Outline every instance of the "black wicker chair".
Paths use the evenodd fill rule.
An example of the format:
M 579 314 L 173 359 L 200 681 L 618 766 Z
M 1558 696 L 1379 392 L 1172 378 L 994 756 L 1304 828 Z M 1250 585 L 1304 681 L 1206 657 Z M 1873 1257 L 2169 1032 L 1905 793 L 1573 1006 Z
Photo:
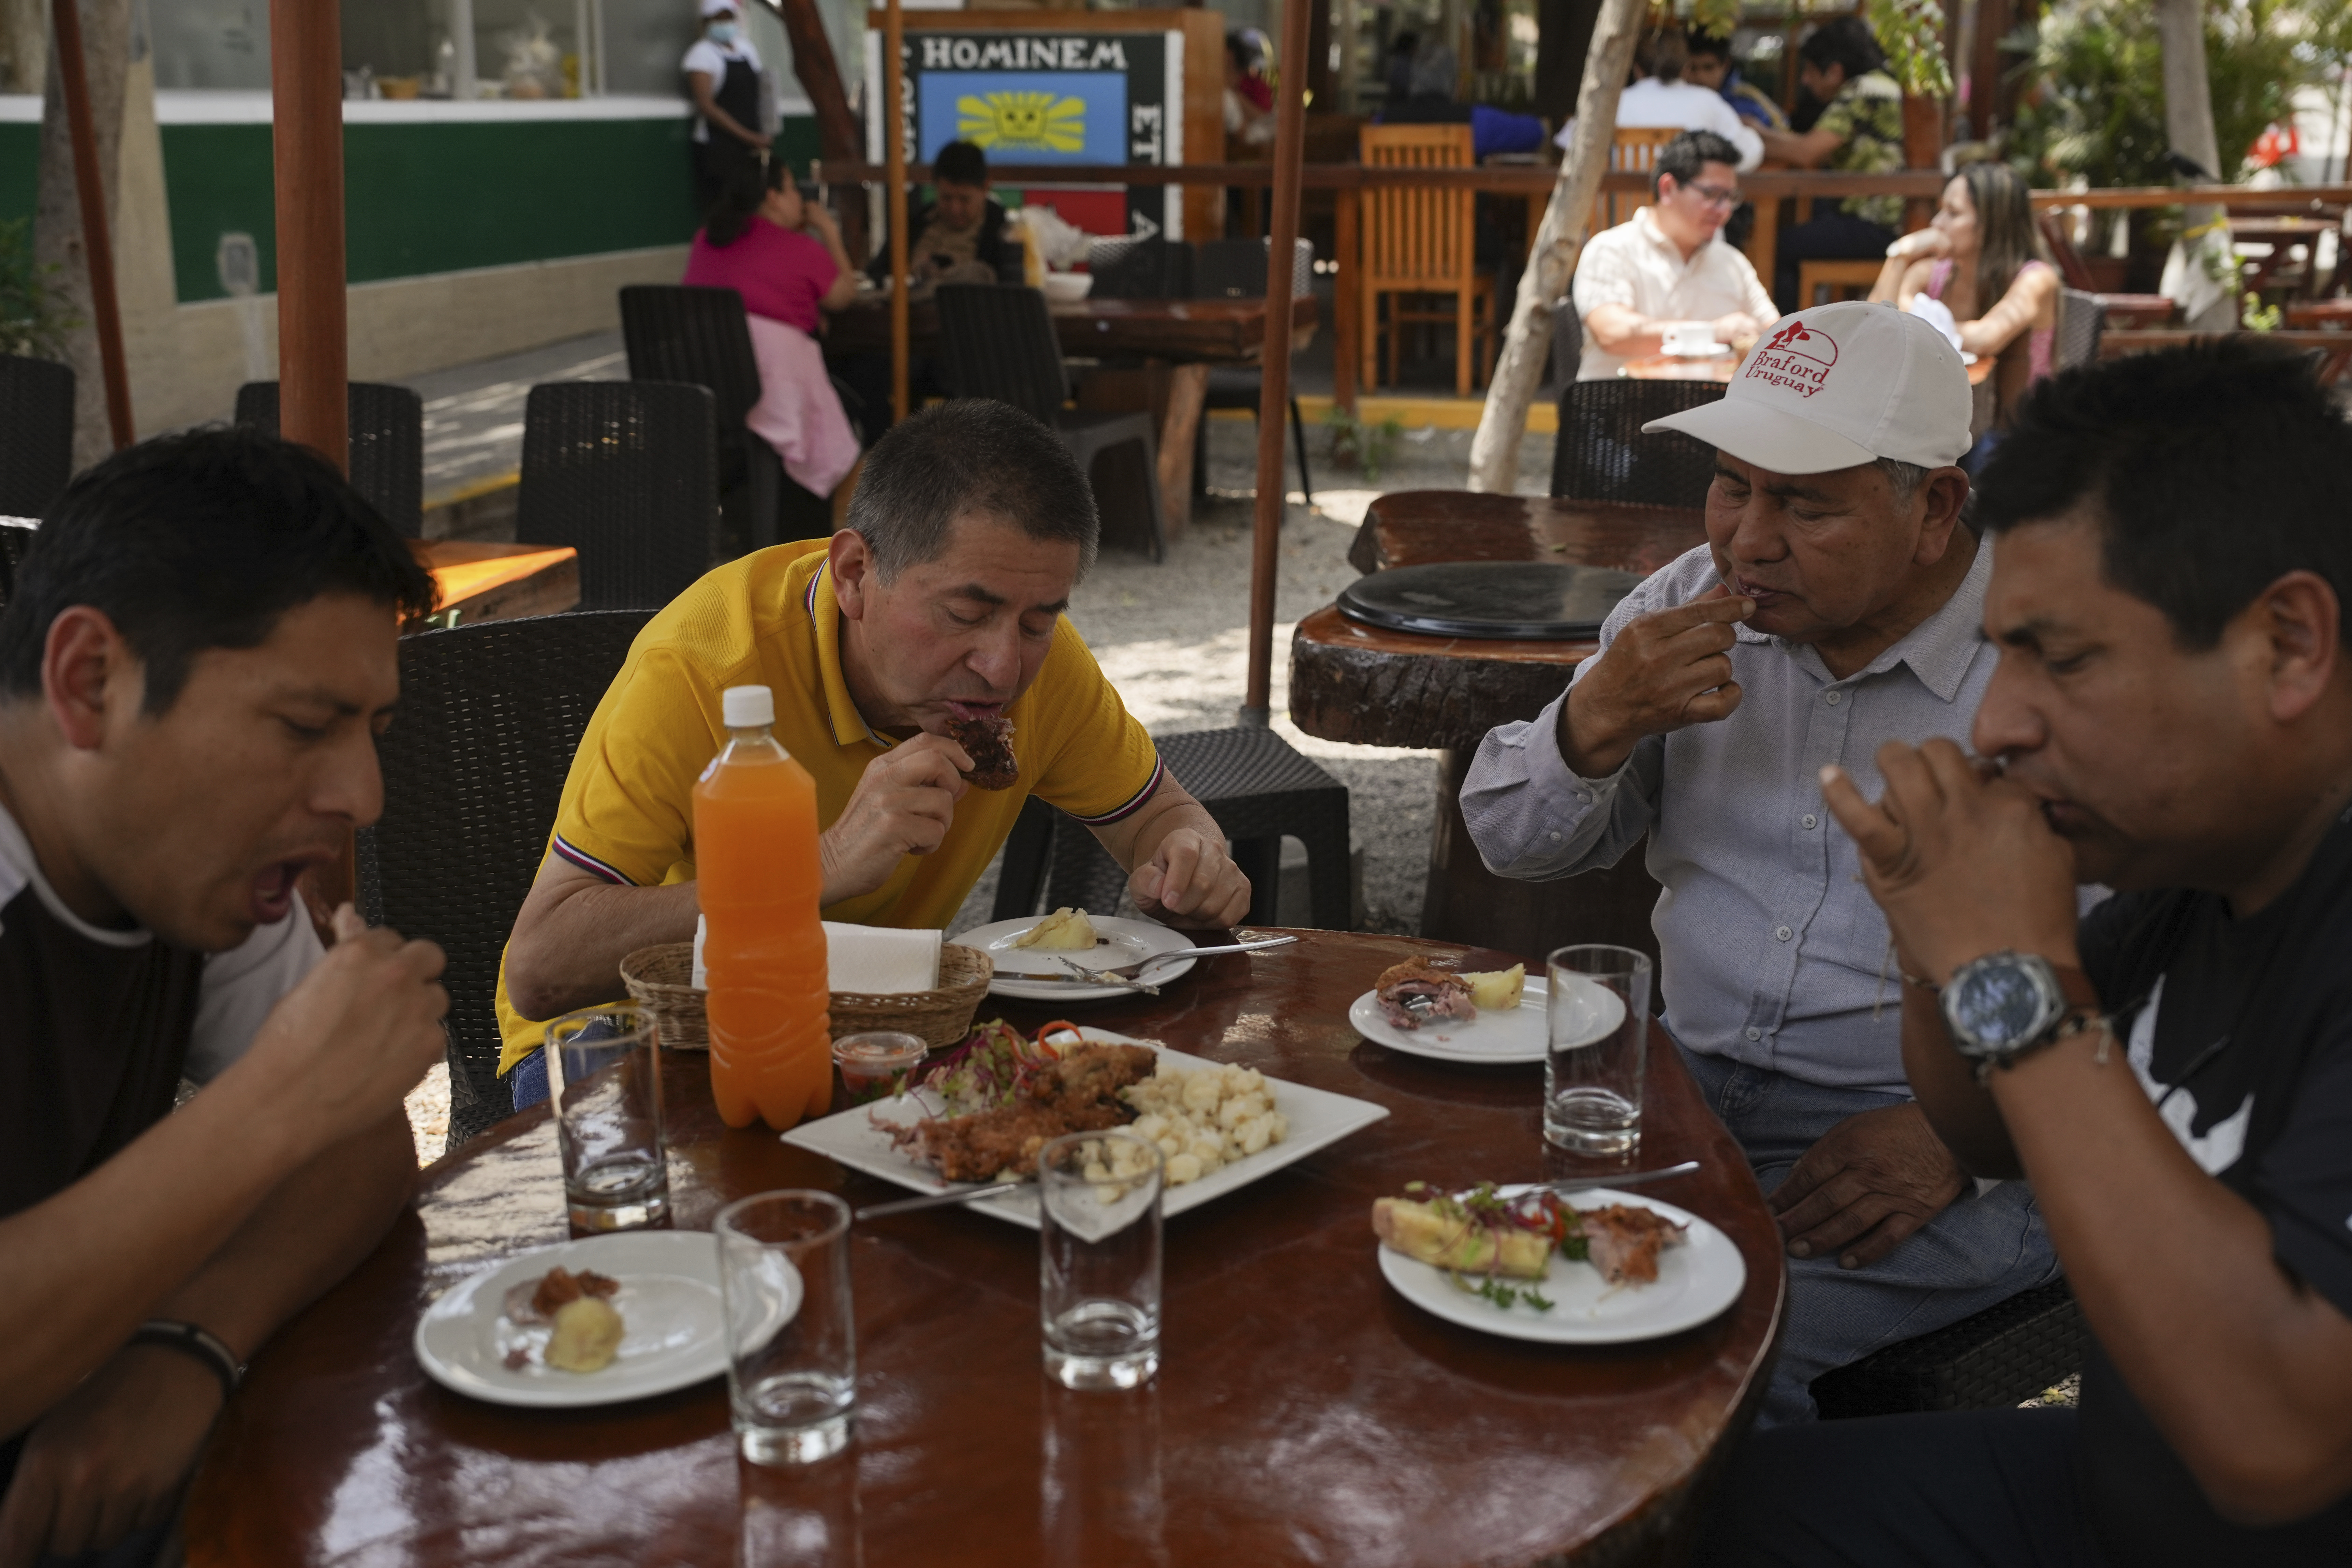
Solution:
M 1889 1346 L 1860 1362 L 1822 1374 L 1811 1385 L 1821 1416 L 1830 1419 L 1906 1413 L 2014 1406 L 2080 1372 L 2089 1332 L 2063 1279 L 2020 1294 L 1944 1329 Z
M 0 354 L 0 516 L 40 518 L 71 478 L 76 384 L 72 368 L 54 361 Z
M 1307 851 L 1311 916 L 1317 929 L 1347 930 L 1353 926 L 1349 870 L 1349 794 L 1345 786 L 1269 730 L 1240 728 L 1159 737 L 1159 753 L 1169 773 L 1203 805 L 1234 845 L 1236 860 L 1252 879 L 1253 899 L 1247 921 L 1263 924 L 1275 921 L 1282 837 L 1297 837 Z M 1013 919 L 1036 913 L 1043 903 L 1079 906 L 1100 913 L 1115 910 L 1126 890 L 1127 876 L 1087 828 L 1034 796 L 1027 801 L 1005 847 L 992 918 Z
M 401 720 L 377 743 L 386 787 L 383 817 L 358 837 L 361 906 L 369 920 L 438 942 L 446 951 L 451 1100 L 448 1147 L 454 1149 L 511 1110 L 509 1086 L 496 1074 L 501 1042 L 493 1005 L 499 966 L 511 927 L 540 867 L 562 790 L 587 721 L 652 614 L 635 610 L 573 614 L 462 626 L 405 637 L 401 647 Z
M 347 400 L 351 478 L 353 485 L 405 538 L 421 538 L 423 506 L 423 411 L 421 395 L 407 387 L 383 384 L 351 383 Z M 280 430 L 278 382 L 249 382 L 238 388 L 235 422 L 276 436 Z
M 1089 297 L 1100 299 L 1181 299 L 1193 296 L 1193 248 L 1184 241 L 1154 237 L 1100 241 L 1092 247 L 1088 264 L 1092 279 Z
M 713 395 L 702 385 L 633 381 L 560 383 L 533 386 L 527 400 L 515 536 L 520 543 L 572 545 L 579 549 L 583 610 L 658 609 L 709 569 L 717 544 L 718 480 Z
M 776 452 L 744 422 L 761 396 L 761 384 L 741 297 L 734 289 L 638 284 L 620 289 L 624 338 L 633 380 L 692 384 L 709 388 L 714 396 L 720 494 L 745 493 L 748 541 L 753 550 L 787 540 L 826 537 L 832 531 L 830 506 L 788 477 Z
M 0 609 L 14 598 L 16 570 L 37 532 L 37 528 L 19 521 L 0 521 Z
M 2105 325 L 2105 312 L 2096 294 L 2062 286 L 2052 359 L 2053 372 L 2096 363 Z
M 1105 545 L 1141 550 L 1156 562 L 1164 554 L 1161 500 L 1157 471 L 1156 434 L 1149 413 L 1082 413 L 1065 410 L 1070 383 L 1045 297 L 1038 289 L 990 285 L 942 284 L 936 289 L 943 361 L 958 396 L 996 399 L 1020 408 L 1054 428 L 1095 487 Z M 1097 460 L 1126 456 L 1128 447 L 1139 458 L 1140 478 L 1115 505 L 1096 476 Z M 1131 473 L 1139 465 L 1132 459 L 1124 465 Z
M 1196 299 L 1261 299 L 1266 296 L 1268 240 L 1240 238 L 1206 241 L 1201 246 L 1194 268 Z M 1253 365 L 1211 365 L 1204 409 L 1243 409 L 1255 415 L 1262 402 L 1263 371 Z M 1289 416 L 1305 503 L 1313 504 L 1305 423 L 1295 393 L 1289 400 Z M 1293 289 L 1297 295 L 1310 294 L 1314 255 L 1311 240 L 1298 239 Z M 1200 428 L 1193 472 L 1196 494 L 1204 490 L 1206 483 L 1206 421 Z
M 1696 508 L 1704 506 L 1713 475 L 1714 447 L 1679 432 L 1642 433 L 1646 422 L 1719 399 L 1726 389 L 1717 383 L 1618 379 L 1569 383 L 1561 391 L 1551 493 L 1555 498 Z

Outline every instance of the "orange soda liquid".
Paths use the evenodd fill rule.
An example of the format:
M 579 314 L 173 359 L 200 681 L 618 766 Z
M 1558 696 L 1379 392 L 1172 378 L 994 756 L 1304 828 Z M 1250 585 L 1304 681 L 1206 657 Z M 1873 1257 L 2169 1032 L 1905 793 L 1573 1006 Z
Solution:
M 832 1085 L 827 951 L 819 911 L 822 883 L 815 793 L 812 778 L 761 727 L 733 729 L 729 745 L 706 771 L 693 791 L 694 837 L 700 907 L 706 921 L 704 952 L 712 1084 L 717 1108 L 730 1127 L 747 1127 L 756 1117 L 779 1132 L 829 1110 Z

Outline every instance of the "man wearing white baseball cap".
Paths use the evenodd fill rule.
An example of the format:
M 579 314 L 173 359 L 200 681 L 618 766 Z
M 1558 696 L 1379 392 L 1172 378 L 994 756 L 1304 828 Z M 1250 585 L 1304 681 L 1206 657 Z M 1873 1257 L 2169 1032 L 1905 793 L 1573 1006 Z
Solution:
M 1821 805 L 1818 775 L 1833 763 L 1877 793 L 1874 757 L 1884 742 L 1966 737 L 1998 656 L 1979 629 L 1990 559 L 1960 516 L 1969 483 L 1956 463 L 1969 445 L 1970 389 L 1956 350 L 1927 321 L 1884 306 L 1841 302 L 1785 318 L 1751 353 L 1722 400 L 1652 423 L 1715 445 L 1717 477 L 1706 504 L 1707 542 L 1653 574 L 1617 607 L 1565 693 L 1534 721 L 1500 726 L 1484 741 L 1461 795 L 1465 821 L 1491 870 L 1544 880 L 1613 865 L 1647 836 L 1647 868 L 1665 889 L 1654 913 L 1665 1023 L 1706 1099 L 1742 1143 L 1778 1214 L 1790 1258 L 1791 1313 L 1761 1421 L 1809 1419 L 1811 1379 L 1892 1342 L 1935 1330 L 2054 1277 L 2057 1265 L 2029 1187 L 1970 1182 L 1910 1098 L 1886 923 L 1863 887 L 1855 847 Z

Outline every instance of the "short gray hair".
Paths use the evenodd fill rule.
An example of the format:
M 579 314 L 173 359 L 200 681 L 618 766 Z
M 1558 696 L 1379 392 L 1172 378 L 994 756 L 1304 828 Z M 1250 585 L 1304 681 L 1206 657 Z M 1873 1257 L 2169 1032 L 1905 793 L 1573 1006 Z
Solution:
M 1874 459 L 1873 466 L 1884 475 L 1898 505 L 1907 505 L 1929 472 L 1929 468 L 1886 458 Z
M 885 584 L 908 567 L 937 559 L 945 552 L 950 527 L 966 512 L 982 511 L 1013 523 L 1034 540 L 1077 543 L 1080 551 L 1078 575 L 1082 579 L 1096 559 L 1100 524 L 1090 483 L 1055 431 L 1005 402 L 972 398 L 951 400 L 921 411 L 897 425 L 868 451 L 848 510 L 847 526 L 864 539 Z

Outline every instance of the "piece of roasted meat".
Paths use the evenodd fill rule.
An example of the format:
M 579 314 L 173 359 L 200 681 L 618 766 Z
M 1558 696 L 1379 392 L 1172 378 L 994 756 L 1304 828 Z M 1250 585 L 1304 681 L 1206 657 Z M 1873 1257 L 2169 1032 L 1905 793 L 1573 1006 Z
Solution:
M 970 715 L 950 719 L 947 734 L 964 750 L 974 765 L 961 775 L 974 786 L 990 790 L 1008 789 L 1019 780 L 1019 764 L 1010 743 L 1014 725 L 1001 714 Z
M 915 1122 L 897 1135 L 903 1148 L 951 1182 L 988 1182 L 1004 1173 L 1034 1174 L 1036 1152 L 1048 1141 L 1069 1133 L 1108 1130 L 1133 1121 L 1136 1112 L 1118 1098 L 1119 1089 L 1153 1076 L 1157 1055 L 1147 1047 L 1088 1043 L 1070 1047 L 1013 1103 L 965 1115 Z
M 509 1290 L 505 1305 L 506 1316 L 518 1324 L 536 1325 L 551 1322 L 562 1307 L 584 1296 L 608 1300 L 619 1290 L 619 1281 L 589 1269 L 575 1273 L 558 1266 L 538 1279 L 519 1284 Z
M 1373 994 L 1386 1020 L 1398 1029 L 1411 1031 L 1444 1020 L 1475 1021 L 1477 1012 L 1471 984 L 1458 974 L 1435 968 L 1425 960 L 1418 957 L 1392 966 L 1379 976 Z
M 1609 1284 L 1652 1283 L 1658 1279 L 1658 1256 L 1664 1247 L 1683 1243 L 1685 1227 L 1646 1208 L 1622 1204 L 1579 1211 L 1576 1217 L 1588 1247 L 1588 1259 Z

